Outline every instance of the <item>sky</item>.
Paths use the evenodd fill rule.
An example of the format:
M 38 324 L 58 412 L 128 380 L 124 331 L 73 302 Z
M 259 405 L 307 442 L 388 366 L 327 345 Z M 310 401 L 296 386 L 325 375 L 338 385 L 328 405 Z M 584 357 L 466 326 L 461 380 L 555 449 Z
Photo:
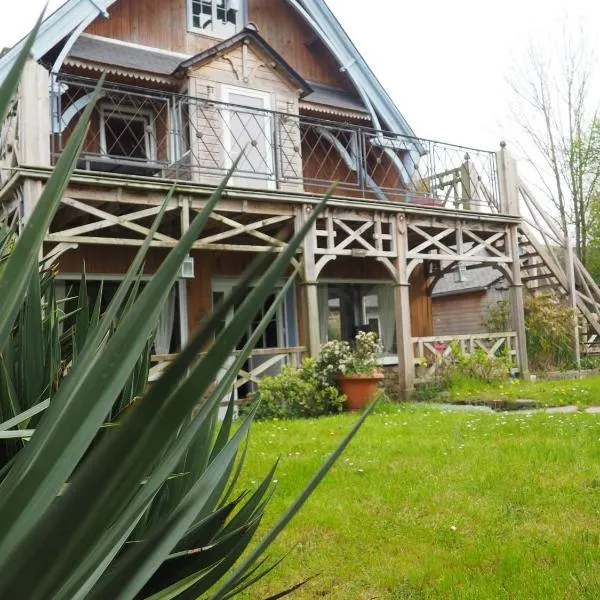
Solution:
M 505 80 L 522 62 L 528 47 L 532 43 L 550 48 L 554 47 L 565 28 L 575 31 L 583 30 L 590 43 L 600 48 L 600 0 L 504 0 L 498 3 L 487 0 L 368 0 L 327 0 L 330 6 L 418 136 L 478 148 L 496 150 L 502 139 L 512 140 L 518 133 L 509 115 L 510 91 Z M 30 29 L 46 0 L 0 0 L 0 8 L 10 9 L 11 17 L 0 20 L 0 47 L 12 45 Z M 49 9 L 56 9 L 65 0 L 50 0 Z

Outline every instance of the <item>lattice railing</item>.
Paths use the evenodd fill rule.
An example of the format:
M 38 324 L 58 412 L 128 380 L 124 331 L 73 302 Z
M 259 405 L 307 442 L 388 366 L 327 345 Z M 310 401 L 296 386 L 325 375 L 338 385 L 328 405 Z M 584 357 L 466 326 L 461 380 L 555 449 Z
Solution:
M 413 337 L 414 356 L 418 379 L 425 379 L 435 376 L 439 364 L 451 356 L 452 350 L 452 344 L 456 344 L 464 354 L 468 355 L 477 349 L 482 349 L 491 357 L 497 357 L 506 352 L 516 362 L 518 354 L 516 349 L 517 337 L 516 332 L 504 332 L 500 333 L 487 333 L 463 335 L 423 337 Z
M 289 348 L 273 348 L 255 349 L 246 364 L 245 368 L 240 370 L 232 388 L 239 400 L 243 400 L 246 394 L 256 386 L 264 376 L 277 374 L 284 365 L 299 366 L 307 351 L 306 347 L 291 347 Z M 150 381 L 156 380 L 160 375 L 178 355 L 166 355 L 164 356 L 151 356 L 152 365 L 149 376 Z M 233 356 L 237 355 L 236 351 Z
M 232 184 L 241 187 L 293 190 L 321 193 L 334 181 L 339 184 L 338 193 L 368 199 L 395 201 L 460 210 L 498 212 L 498 187 L 495 155 L 491 153 L 307 116 L 269 111 L 147 89 L 107 84 L 98 105 L 83 151 L 80 167 L 92 170 L 112 171 L 213 183 L 227 172 L 238 155 L 243 155 Z M 54 77 L 52 96 L 52 153 L 55 160 L 62 151 L 76 117 L 86 104 L 95 82 L 81 78 L 61 75 Z

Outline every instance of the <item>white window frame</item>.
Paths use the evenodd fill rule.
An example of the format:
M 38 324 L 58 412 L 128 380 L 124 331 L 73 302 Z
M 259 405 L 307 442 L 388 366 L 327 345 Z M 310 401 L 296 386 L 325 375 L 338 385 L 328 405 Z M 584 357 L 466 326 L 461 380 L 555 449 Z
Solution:
M 260 99 L 264 101 L 264 106 L 263 111 L 270 111 L 272 104 L 271 94 L 267 92 L 241 87 L 229 85 L 221 85 L 220 100 L 226 104 L 231 104 L 230 97 L 231 93 Z M 268 159 L 267 168 L 271 172 L 271 176 L 267 177 L 262 177 L 257 173 L 256 182 L 266 182 L 266 188 L 270 190 L 276 188 L 275 173 L 275 162 L 274 149 L 270 143 L 271 149 L 270 156 L 266 157 Z M 225 169 L 229 170 L 233 166 L 233 161 L 231 157 L 232 149 L 232 140 L 230 128 L 226 127 L 223 132 L 223 144 L 226 152 L 225 161 Z M 272 140 L 272 131 L 270 113 L 266 112 L 264 133 L 267 140 Z M 223 112 L 223 118 L 228 122 L 235 110 L 224 109 Z M 235 175 L 230 179 L 231 185 L 236 186 L 236 178 Z M 239 178 L 246 179 L 253 179 L 249 176 L 239 175 Z M 248 106 L 248 110 L 257 110 L 258 113 L 262 111 Z
M 117 110 L 109 110 L 109 106 L 105 104 L 100 104 L 100 151 L 103 156 L 109 156 L 106 141 L 106 118 L 117 117 L 121 117 L 125 120 L 140 121 L 144 123 L 144 144 L 148 162 L 157 160 L 156 139 L 156 126 L 153 112 L 147 109 L 139 110 L 125 106 L 121 107 Z M 141 160 L 134 157 L 119 156 L 114 159 L 131 160 Z
M 287 308 L 284 301 L 278 307 L 275 314 L 277 327 L 278 347 L 286 348 L 288 344 L 288 332 L 286 331 L 287 321 Z M 214 277 L 211 282 L 211 299 L 214 292 L 221 293 L 226 295 L 230 293 L 239 282 L 239 278 L 235 277 Z M 234 314 L 233 308 L 230 308 L 224 320 L 229 324 L 233 318 Z M 279 282 L 274 286 L 274 290 L 277 294 L 284 285 L 285 282 Z M 253 287 L 258 284 L 258 280 L 251 282 L 250 287 Z
M 218 20 L 217 16 L 218 8 L 217 4 L 218 0 L 210 0 L 212 4 L 212 24 L 210 28 L 204 29 L 194 26 L 193 11 L 193 0 L 186 0 L 187 23 L 188 31 L 209 37 L 213 37 L 221 39 L 226 39 L 233 36 L 241 30 L 246 19 L 246 0 L 225 0 L 225 11 L 229 5 L 237 11 L 237 18 L 235 24 L 225 24 Z

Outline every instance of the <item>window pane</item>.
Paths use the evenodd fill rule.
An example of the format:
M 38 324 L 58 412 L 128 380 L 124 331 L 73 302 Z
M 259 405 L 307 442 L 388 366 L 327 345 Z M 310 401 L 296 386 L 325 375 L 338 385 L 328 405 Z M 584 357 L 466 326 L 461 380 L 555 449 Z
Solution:
M 211 33 L 217 33 L 227 35 L 232 35 L 236 32 L 240 16 L 239 10 L 237 9 L 238 3 L 234 3 L 230 0 L 190 0 L 191 16 L 192 25 L 194 28 L 204 30 Z
M 126 116 L 114 115 L 105 118 L 104 125 L 107 155 L 141 159 L 149 159 L 146 141 L 146 124 L 144 120 L 136 118 L 127 118 Z

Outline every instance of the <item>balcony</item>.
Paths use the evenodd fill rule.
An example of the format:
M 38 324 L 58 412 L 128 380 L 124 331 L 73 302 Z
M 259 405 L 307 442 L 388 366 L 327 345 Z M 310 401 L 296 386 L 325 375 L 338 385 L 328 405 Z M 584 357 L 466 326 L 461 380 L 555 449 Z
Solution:
M 213 185 L 220 181 L 240 154 L 242 158 L 231 181 L 231 186 L 256 190 L 322 194 L 334 181 L 338 183 L 337 195 L 361 200 L 407 203 L 430 207 L 496 213 L 500 212 L 496 158 L 494 153 L 381 131 L 346 122 L 318 119 L 303 114 L 283 113 L 219 102 L 211 98 L 197 98 L 156 90 L 107 83 L 95 110 L 78 166 L 85 170 L 178 180 Z M 68 75 L 59 75 L 52 78 L 51 103 L 52 120 L 51 155 L 54 163 L 63 150 L 78 116 L 89 100 L 96 81 Z

